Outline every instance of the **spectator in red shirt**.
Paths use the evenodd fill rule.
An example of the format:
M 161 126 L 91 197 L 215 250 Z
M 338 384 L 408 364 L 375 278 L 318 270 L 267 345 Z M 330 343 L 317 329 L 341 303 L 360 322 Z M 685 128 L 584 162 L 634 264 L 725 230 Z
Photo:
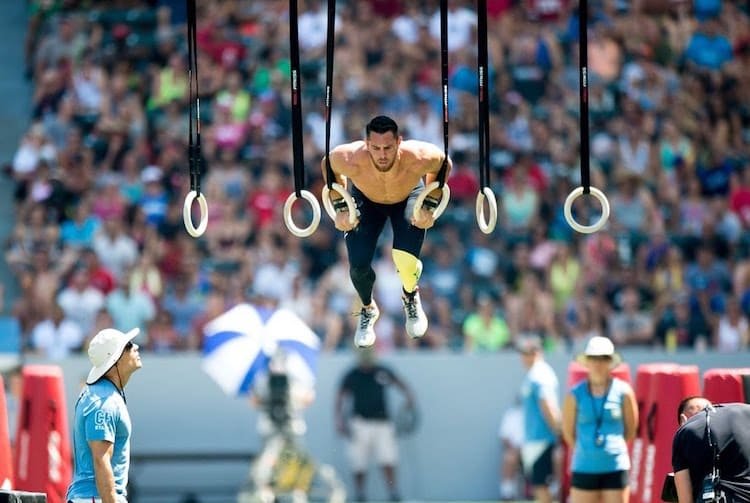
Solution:
M 745 229 L 750 228 L 750 167 L 746 167 L 740 173 L 735 175 L 732 180 L 732 187 L 730 191 L 730 207 L 733 212 L 737 214 L 741 221 Z

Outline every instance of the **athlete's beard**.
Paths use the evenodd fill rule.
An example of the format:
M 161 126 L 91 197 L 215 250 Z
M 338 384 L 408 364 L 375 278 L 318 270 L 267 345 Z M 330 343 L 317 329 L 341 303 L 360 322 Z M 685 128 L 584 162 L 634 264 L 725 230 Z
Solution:
M 378 163 L 371 153 L 371 159 L 373 164 L 379 172 L 387 172 L 394 166 L 398 156 L 396 155 L 386 167 L 382 167 L 380 163 Z

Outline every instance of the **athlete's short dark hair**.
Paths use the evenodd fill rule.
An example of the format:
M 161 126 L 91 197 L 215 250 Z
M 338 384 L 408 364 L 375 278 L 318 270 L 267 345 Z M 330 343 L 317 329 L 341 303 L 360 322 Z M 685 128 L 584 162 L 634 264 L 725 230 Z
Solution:
M 369 137 L 371 132 L 380 134 L 384 134 L 388 132 L 392 132 L 394 136 L 398 136 L 398 125 L 391 117 L 380 115 L 373 118 L 366 126 L 366 136 Z

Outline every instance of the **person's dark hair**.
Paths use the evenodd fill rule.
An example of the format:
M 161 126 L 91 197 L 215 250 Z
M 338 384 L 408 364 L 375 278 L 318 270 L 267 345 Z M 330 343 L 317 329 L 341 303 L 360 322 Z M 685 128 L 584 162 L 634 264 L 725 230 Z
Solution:
M 677 420 L 678 426 L 680 423 L 681 415 L 684 413 L 690 401 L 697 399 L 703 399 L 703 397 L 699 395 L 694 395 L 685 398 L 681 400 L 678 406 L 677 413 Z
M 398 136 L 398 125 L 393 119 L 387 116 L 380 115 L 373 118 L 366 126 L 366 136 L 369 137 L 371 132 L 380 134 L 384 134 L 388 132 L 392 132 L 394 136 Z

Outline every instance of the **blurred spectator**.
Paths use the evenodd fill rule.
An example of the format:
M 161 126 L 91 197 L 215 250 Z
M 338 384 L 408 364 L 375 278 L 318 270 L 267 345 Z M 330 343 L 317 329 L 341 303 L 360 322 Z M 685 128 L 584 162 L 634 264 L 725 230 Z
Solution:
M 678 348 L 696 348 L 701 344 L 701 340 L 706 341 L 712 332 L 708 317 L 701 308 L 694 309 L 686 295 L 677 296 L 658 321 L 655 331 L 655 338 L 661 347 L 671 350 Z
M 468 315 L 463 324 L 464 347 L 466 351 L 475 352 L 495 352 L 507 346 L 511 341 L 511 334 L 504 318 L 499 315 L 496 303 L 492 298 L 486 295 L 482 295 L 476 300 L 477 307 L 476 311 Z
M 172 352 L 182 348 L 184 340 L 181 340 L 179 335 L 173 325 L 172 316 L 166 310 L 159 310 L 152 321 L 149 326 L 147 345 L 148 349 L 155 352 L 164 353 Z
M 138 338 L 146 347 L 148 340 L 148 325 L 154 318 L 156 314 L 156 308 L 152 299 L 145 293 L 139 290 L 131 290 L 127 284 L 123 286 L 119 286 L 106 296 L 106 308 L 113 320 L 113 325 L 115 328 L 124 326 L 139 327 L 140 331 Z
M 476 15 L 470 2 L 450 6 L 450 151 L 455 168 L 448 182 L 453 192 L 451 205 L 425 244 L 423 294 L 434 296 L 428 338 L 419 347 L 463 349 L 462 327 L 480 294 L 501 297 L 510 335 L 535 330 L 575 345 L 601 330 L 627 284 L 637 289 L 659 345 L 717 345 L 717 330 L 733 296 L 750 314 L 750 276 L 746 272 L 750 138 L 750 34 L 747 8 L 729 1 L 608 3 L 592 8 L 589 41 L 592 184 L 606 191 L 613 209 L 609 227 L 589 236 L 576 235 L 565 222 L 561 204 L 571 186 L 578 186 L 578 18 L 575 1 L 489 1 L 490 102 L 492 186 L 502 207 L 497 231 L 487 236 L 474 227 L 473 208 L 477 191 L 476 86 Z M 203 189 L 209 201 L 209 231 L 201 241 L 185 234 L 180 205 L 188 184 L 187 164 L 188 99 L 184 8 L 154 8 L 147 0 L 131 0 L 113 5 L 31 1 L 26 54 L 33 104 L 27 112 L 31 122 L 7 168 L 14 184 L 15 221 L 4 255 L 20 287 L 19 298 L 10 300 L 28 343 L 33 325 L 46 318 L 76 264 L 88 267 L 92 285 L 105 294 L 130 282 L 129 272 L 145 252 L 153 263 L 137 283 L 147 285 L 159 269 L 161 287 L 150 288 L 155 309 L 166 308 L 170 298 L 173 325 L 188 348 L 198 348 L 201 322 L 259 287 L 283 296 L 286 304 L 312 320 L 328 349 L 341 349 L 354 324 L 345 253 L 336 255 L 343 236 L 324 225 L 303 246 L 278 228 L 284 201 L 292 190 L 289 97 L 288 15 L 283 1 L 252 4 L 250 18 L 237 0 L 199 5 L 198 61 L 203 127 Z M 371 1 L 338 6 L 332 138 L 360 136 L 359 125 L 378 110 L 389 110 L 413 136 L 440 143 L 439 13 L 435 2 Z M 300 20 L 306 164 L 325 155 L 325 113 L 322 103 L 326 14 L 323 1 L 301 3 Z M 412 348 L 389 318 L 382 318 L 383 348 Z M 574 205 L 575 217 L 583 223 L 598 216 L 599 206 L 588 197 Z M 189 277 L 186 297 L 174 293 L 185 274 Z M 538 275 L 537 284 L 523 286 L 530 271 Z M 124 14 L 138 20 L 130 24 L 115 21 Z M 711 247 L 709 259 L 696 249 Z M 183 321 L 178 310 L 194 313 Z M 309 184 L 319 191 L 318 175 Z M 206 297 L 209 306 L 194 306 Z
M 499 494 L 501 501 L 512 501 L 522 499 L 526 499 L 525 482 L 522 469 L 520 453 L 524 437 L 523 432 L 523 412 L 520 404 L 520 400 L 516 400 L 513 404 L 506 408 L 501 418 L 498 431 L 501 447 Z
M 697 30 L 689 40 L 684 56 L 687 62 L 695 65 L 696 69 L 706 71 L 719 70 L 729 61 L 733 58 L 733 53 L 731 45 L 727 37 L 720 32 L 720 25 L 717 19 L 710 18 L 702 21 Z
M 610 332 L 610 338 L 620 346 L 645 345 L 651 345 L 653 342 L 653 328 L 649 315 L 645 312 L 641 310 L 641 300 L 638 290 L 632 287 L 627 287 L 620 294 L 620 311 L 612 314 L 608 320 L 608 324 Z
M 80 249 L 92 246 L 94 236 L 98 230 L 101 223 L 99 219 L 92 214 L 90 201 L 87 199 L 83 199 L 75 206 L 73 216 L 69 219 L 62 222 L 60 229 L 60 238 L 63 247 L 72 247 Z
M 49 317 L 36 325 L 33 330 L 31 338 L 32 344 L 32 351 L 50 360 L 61 360 L 73 353 L 82 350 L 84 339 L 84 333 L 78 323 L 67 317 L 63 309 L 56 304 L 52 309 Z
M 83 334 L 91 334 L 94 326 L 96 313 L 104 306 L 105 297 L 103 293 L 92 285 L 91 280 L 90 271 L 82 267 L 78 267 L 73 271 L 68 285 L 61 290 L 57 298 L 57 302 L 65 313 L 67 318 L 75 322 Z
M 733 297 L 726 300 L 725 307 L 725 312 L 719 319 L 717 329 L 713 338 L 713 345 L 718 351 L 725 352 L 736 352 L 746 350 L 750 341 L 750 334 L 747 318 L 740 308 L 739 302 Z
M 135 241 L 129 236 L 125 232 L 123 219 L 115 217 L 111 217 L 104 220 L 102 227 L 98 233 L 94 236 L 93 248 L 96 253 L 99 260 L 113 275 L 118 282 L 126 280 L 125 271 L 137 262 L 138 255 L 138 250 Z

